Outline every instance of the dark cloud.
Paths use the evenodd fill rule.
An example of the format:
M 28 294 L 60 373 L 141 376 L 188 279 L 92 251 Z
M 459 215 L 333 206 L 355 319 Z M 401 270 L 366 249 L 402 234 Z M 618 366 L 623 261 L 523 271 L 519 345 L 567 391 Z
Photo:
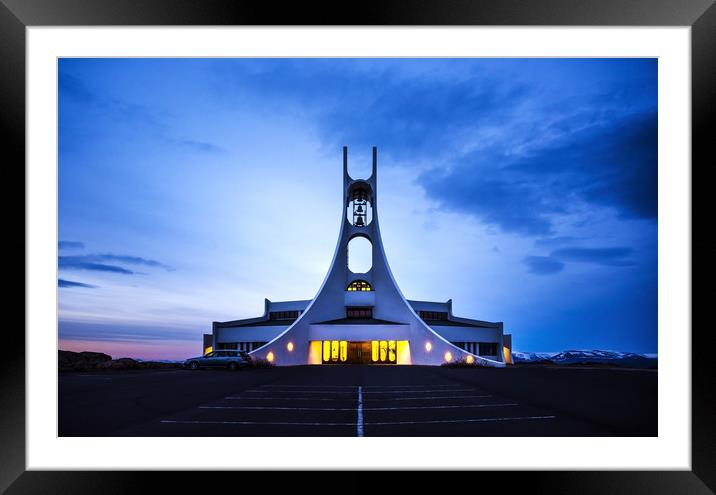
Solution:
M 98 288 L 97 286 L 79 282 L 62 279 L 58 279 L 58 287 L 63 288 Z
M 527 266 L 529 272 L 538 275 L 549 275 L 558 273 L 562 271 L 565 265 L 560 261 L 550 257 L 544 256 L 528 256 L 523 261 Z
M 88 256 L 58 256 L 58 269 L 68 269 L 94 271 L 103 272 L 125 274 L 134 274 L 134 272 L 120 266 L 94 262 L 90 260 Z
M 548 237 L 534 240 L 534 248 L 553 248 L 558 246 L 562 246 L 568 244 L 572 244 L 583 239 L 571 236 L 557 236 L 555 237 Z
M 252 60 L 216 69 L 239 93 L 223 96 L 244 102 L 260 93 L 262 102 L 287 112 L 300 112 L 315 121 L 322 140 L 331 150 L 343 144 L 362 150 L 376 144 L 391 157 L 387 164 L 409 165 L 416 160 L 433 164 L 433 168 L 417 177 L 417 182 L 442 209 L 471 215 L 506 232 L 530 236 L 554 236 L 555 219 L 578 208 L 603 207 L 615 209 L 620 217 L 655 219 L 657 212 L 656 64 L 654 60 L 577 59 L 564 63 L 547 60 L 456 60 L 446 61 L 382 60 Z
M 565 248 L 556 250 L 551 253 L 551 257 L 562 261 L 579 262 L 595 264 L 606 266 L 632 266 L 636 264 L 630 257 L 634 251 L 630 248 L 624 247 L 614 247 L 612 248 Z
M 526 235 L 551 235 L 555 218 L 586 204 L 613 208 L 623 217 L 655 219 L 657 212 L 657 154 L 656 113 L 648 112 L 578 130 L 524 156 L 508 156 L 498 149 L 483 150 L 460 158 L 449 171 L 435 170 L 422 174 L 418 180 L 430 197 L 438 201 L 442 208 L 474 215 L 486 223 L 498 226 L 503 231 Z
M 60 250 L 73 249 L 84 249 L 84 245 L 85 246 L 83 242 L 73 241 L 59 241 L 58 244 L 58 249 Z
M 169 271 L 173 271 L 173 268 L 158 261 L 136 256 L 110 254 L 92 254 L 85 257 L 87 260 L 104 262 L 117 262 L 150 267 L 162 268 Z
M 549 256 L 529 256 L 523 259 L 523 263 L 527 265 L 529 273 L 540 275 L 545 275 L 554 274 L 562 271 L 568 262 L 574 262 L 594 264 L 603 266 L 614 267 L 625 267 L 632 266 L 637 263 L 629 257 L 633 254 L 633 249 L 626 247 L 592 248 L 570 247 L 553 250 Z
M 58 267 L 61 269 L 70 269 L 96 271 L 125 274 L 136 274 L 136 272 L 115 263 L 160 268 L 173 272 L 173 268 L 158 261 L 137 256 L 99 253 L 101 254 L 93 254 L 74 256 L 58 256 Z

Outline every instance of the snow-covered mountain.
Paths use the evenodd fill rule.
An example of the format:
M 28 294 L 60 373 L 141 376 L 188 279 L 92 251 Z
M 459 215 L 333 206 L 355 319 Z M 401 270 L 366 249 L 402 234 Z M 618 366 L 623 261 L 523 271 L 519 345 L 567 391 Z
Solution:
M 646 367 L 652 366 L 658 361 L 655 355 L 645 355 L 636 353 L 604 350 L 567 350 L 558 353 L 540 352 L 520 352 L 516 351 L 512 353 L 515 362 L 525 362 L 547 360 L 557 364 L 592 363 L 617 364 L 618 365 Z
M 551 352 L 527 352 L 513 351 L 512 354 L 514 361 L 530 361 L 549 360 L 550 358 L 559 353 Z

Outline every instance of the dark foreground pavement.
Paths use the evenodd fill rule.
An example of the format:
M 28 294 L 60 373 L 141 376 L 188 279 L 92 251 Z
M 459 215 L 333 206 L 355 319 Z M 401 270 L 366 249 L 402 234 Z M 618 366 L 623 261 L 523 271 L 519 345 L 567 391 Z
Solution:
M 59 376 L 59 436 L 486 436 L 657 436 L 657 372 L 648 370 L 515 367 L 503 369 L 381 366 L 341 366 L 331 365 L 226 371 L 150 370 L 125 372 L 67 373 Z

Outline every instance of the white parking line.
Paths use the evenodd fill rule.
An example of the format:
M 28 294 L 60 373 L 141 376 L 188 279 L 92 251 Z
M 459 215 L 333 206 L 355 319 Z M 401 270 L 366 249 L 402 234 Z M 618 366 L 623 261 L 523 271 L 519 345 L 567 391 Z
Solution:
M 362 393 L 362 387 L 359 386 L 358 388 L 357 403 L 358 401 L 357 408 L 357 432 L 356 437 L 363 437 L 363 426 Z
M 224 397 L 225 400 L 283 400 L 296 401 L 300 400 L 305 401 L 346 401 L 350 400 L 349 398 L 319 397 L 291 397 L 239 396 Z M 439 396 L 417 397 L 384 397 L 372 399 L 368 402 L 398 401 L 411 400 L 449 400 L 456 399 L 479 398 L 485 398 L 492 397 L 492 395 L 464 395 L 460 396 Z
M 461 423 L 482 422 L 513 421 L 524 420 L 534 420 L 555 419 L 557 416 L 524 416 L 522 417 L 513 417 L 491 418 L 462 419 L 448 420 L 436 420 L 412 421 L 375 422 L 366 423 L 371 426 L 396 425 L 423 424 Z
M 224 400 L 279 400 L 300 401 L 298 400 L 307 401 L 348 401 L 352 399 L 347 398 L 343 398 L 307 397 L 249 397 L 237 396 L 235 397 L 225 397 Z
M 356 426 L 357 423 L 353 422 L 340 423 L 338 422 L 334 423 L 324 422 L 268 422 L 246 421 L 220 421 L 198 420 L 160 420 L 160 423 L 187 424 L 217 424 L 240 425 L 279 425 L 302 426 Z
M 479 398 L 485 398 L 492 397 L 492 395 L 464 395 L 460 396 L 439 396 L 417 397 L 385 397 L 372 399 L 368 402 L 400 401 L 409 400 L 449 400 L 456 399 Z
M 475 392 L 479 390 L 473 389 L 451 389 L 447 390 L 443 389 L 434 389 L 422 390 L 416 389 L 414 390 L 401 390 L 379 391 L 367 391 L 366 393 L 371 395 L 376 394 L 396 394 L 419 393 L 433 393 L 438 392 L 442 393 L 463 392 Z
M 222 421 L 200 420 L 160 420 L 160 423 L 169 424 L 214 424 L 237 425 L 265 425 L 306 426 L 358 426 L 358 423 L 348 422 L 272 422 L 250 421 Z M 509 421 L 555 419 L 557 416 L 524 416 L 522 417 L 482 418 L 470 419 L 442 420 L 410 421 L 370 422 L 364 424 L 370 426 L 402 425 L 419 424 L 465 423 Z
M 358 385 L 291 385 L 288 384 L 284 385 L 262 385 L 262 388 L 318 388 L 322 389 L 327 388 L 349 388 L 356 389 Z
M 274 393 L 297 394 L 332 394 L 353 395 L 354 391 L 345 391 L 323 390 L 275 390 L 277 389 L 269 390 L 262 390 L 252 389 L 242 392 L 245 393 Z
M 323 408 L 301 407 L 262 406 L 199 406 L 199 409 L 219 409 L 242 410 L 281 410 L 304 411 L 358 411 L 358 407 L 344 408 Z M 502 403 L 498 404 L 479 404 L 457 405 L 425 406 L 410 406 L 362 408 L 362 411 L 406 410 L 437 409 L 452 409 L 475 408 L 497 407 L 518 406 L 518 403 Z

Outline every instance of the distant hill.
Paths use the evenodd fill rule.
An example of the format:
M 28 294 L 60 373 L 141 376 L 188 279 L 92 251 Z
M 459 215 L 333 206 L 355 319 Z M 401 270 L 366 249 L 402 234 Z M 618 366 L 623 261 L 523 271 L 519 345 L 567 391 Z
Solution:
M 605 364 L 626 367 L 649 368 L 656 368 L 658 363 L 658 358 L 635 353 L 603 350 L 567 350 L 558 353 L 540 352 L 524 352 L 514 351 L 512 355 L 515 363 L 528 363 L 545 362 L 560 365 L 589 364 Z

